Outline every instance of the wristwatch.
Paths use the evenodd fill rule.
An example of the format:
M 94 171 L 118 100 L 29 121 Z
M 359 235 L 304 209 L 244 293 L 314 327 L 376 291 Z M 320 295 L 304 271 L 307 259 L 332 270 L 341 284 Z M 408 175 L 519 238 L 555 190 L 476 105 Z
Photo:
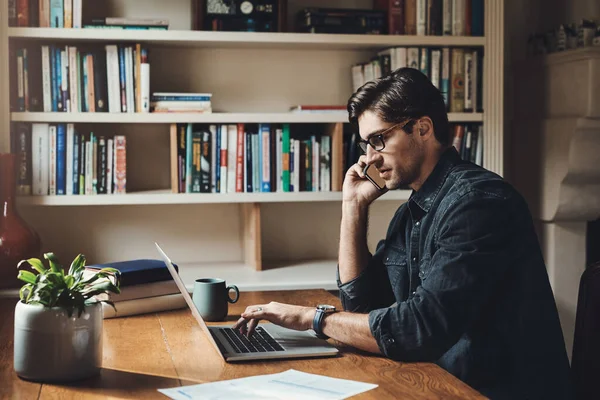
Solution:
M 323 339 L 329 339 L 322 331 L 322 326 L 325 315 L 336 312 L 337 311 L 335 307 L 331 305 L 327 305 L 323 304 L 324 305 L 317 305 L 316 310 L 315 316 L 313 320 L 313 329 L 315 332 L 317 337 Z

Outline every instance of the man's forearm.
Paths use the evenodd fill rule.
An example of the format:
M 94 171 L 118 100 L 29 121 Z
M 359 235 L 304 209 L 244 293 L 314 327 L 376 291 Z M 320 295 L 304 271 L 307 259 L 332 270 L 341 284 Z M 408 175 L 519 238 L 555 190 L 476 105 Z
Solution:
M 338 312 L 327 316 L 324 320 L 322 329 L 324 334 L 347 345 L 369 352 L 378 354 L 382 354 L 371 332 L 368 319 L 368 314 L 362 314 L 343 312 Z
M 345 283 L 357 277 L 368 264 L 369 254 L 367 243 L 367 234 L 368 206 L 364 206 L 351 202 L 343 202 L 340 238 L 339 261 L 339 271 L 341 283 Z

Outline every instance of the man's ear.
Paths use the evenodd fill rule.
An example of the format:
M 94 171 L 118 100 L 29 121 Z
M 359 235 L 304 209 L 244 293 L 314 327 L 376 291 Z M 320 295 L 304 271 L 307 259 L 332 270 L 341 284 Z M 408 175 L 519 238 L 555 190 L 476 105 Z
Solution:
M 429 117 L 425 116 L 425 117 L 420 118 L 417 122 L 416 126 L 418 134 L 424 139 L 426 139 L 433 134 L 433 123 L 431 119 Z

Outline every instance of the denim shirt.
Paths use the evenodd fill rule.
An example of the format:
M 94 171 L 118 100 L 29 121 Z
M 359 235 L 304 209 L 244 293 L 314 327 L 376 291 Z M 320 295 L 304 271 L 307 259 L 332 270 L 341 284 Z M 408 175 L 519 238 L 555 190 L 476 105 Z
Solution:
M 501 177 L 474 164 L 462 160 L 452 147 L 444 152 L 435 168 L 419 190 L 412 193 L 408 201 L 400 206 L 390 223 L 385 240 L 380 241 L 366 268 L 357 278 L 342 284 L 338 277 L 341 301 L 345 310 L 369 314 L 370 329 L 383 355 L 395 360 L 433 362 L 490 398 L 564 399 L 572 397 L 568 360 L 556 306 L 530 212 L 523 198 Z

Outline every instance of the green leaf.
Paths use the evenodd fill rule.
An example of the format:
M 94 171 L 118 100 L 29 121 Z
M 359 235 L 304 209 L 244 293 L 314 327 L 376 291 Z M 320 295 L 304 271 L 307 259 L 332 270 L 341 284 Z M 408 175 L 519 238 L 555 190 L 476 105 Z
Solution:
M 49 252 L 51 253 L 46 253 L 44 254 L 44 258 L 48 260 L 49 262 L 50 267 L 53 272 L 60 273 L 64 273 L 64 272 L 57 258 L 54 254 L 54 253 Z
M 83 254 L 79 254 L 73 261 L 69 269 L 69 275 L 75 275 L 75 273 L 83 269 L 85 265 L 86 261 L 85 257 Z
M 47 269 L 43 264 L 41 260 L 37 258 L 31 258 L 29 259 L 23 260 L 19 262 L 17 266 L 18 268 L 24 263 L 29 263 L 33 269 L 37 271 L 38 273 L 43 274 Z
M 113 302 L 109 300 L 103 300 L 100 302 L 105 303 L 111 306 L 115 311 L 116 312 L 117 310 L 115 305 L 114 302 Z
M 26 303 L 27 303 L 32 291 L 32 285 L 30 284 L 26 284 L 22 286 L 19 292 L 19 294 L 20 300 Z
M 72 275 L 68 275 L 64 277 L 64 281 L 66 285 L 70 290 L 74 284 L 75 280 L 73 276 Z
M 93 285 L 83 292 L 81 293 L 87 298 L 89 298 L 96 295 L 105 293 L 110 292 L 118 294 L 120 292 L 119 288 L 115 286 L 111 281 L 105 281 L 100 283 Z
M 23 270 L 19 270 L 19 272 L 17 278 L 20 280 L 33 285 L 34 284 L 36 283 L 36 275 L 29 271 Z

